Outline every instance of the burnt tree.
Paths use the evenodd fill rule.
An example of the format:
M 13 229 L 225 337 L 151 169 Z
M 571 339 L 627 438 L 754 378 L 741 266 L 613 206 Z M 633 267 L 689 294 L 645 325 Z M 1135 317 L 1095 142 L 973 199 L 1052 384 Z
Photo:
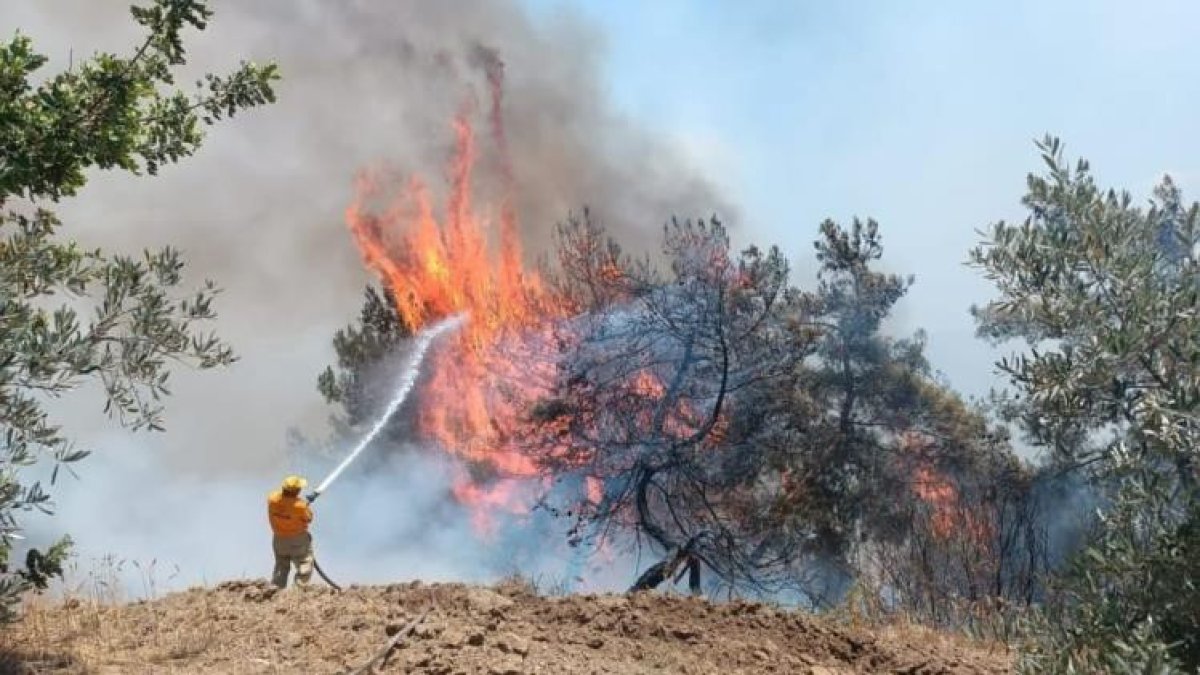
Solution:
M 664 271 L 630 261 L 603 244 L 603 232 L 589 221 L 574 222 L 562 229 L 560 258 L 570 262 L 559 271 L 558 287 L 573 289 L 583 312 L 559 328 L 563 353 L 551 393 L 532 410 L 540 429 L 533 452 L 552 475 L 582 477 L 593 487 L 590 499 L 549 500 L 545 507 L 570 514 L 578 520 L 578 530 L 602 533 L 619 528 L 663 551 L 676 550 L 693 540 L 692 554 L 727 584 L 768 585 L 784 572 L 792 556 L 778 544 L 786 541 L 762 515 L 773 486 L 764 484 L 755 436 L 770 423 L 751 408 L 770 384 L 786 380 L 809 349 L 796 323 L 796 295 L 787 285 L 788 267 L 778 250 L 732 253 L 725 229 L 716 219 L 706 222 L 672 222 L 664 229 Z

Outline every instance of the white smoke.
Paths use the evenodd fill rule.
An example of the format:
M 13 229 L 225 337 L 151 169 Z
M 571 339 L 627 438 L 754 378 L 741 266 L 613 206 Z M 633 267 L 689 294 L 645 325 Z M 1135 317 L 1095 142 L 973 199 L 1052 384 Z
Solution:
M 562 525 L 537 514 L 505 523 L 494 539 L 479 535 L 466 509 L 446 499 L 455 471 L 446 456 L 409 447 L 406 452 L 393 453 L 370 474 L 350 472 L 314 505 L 313 531 L 316 557 L 326 572 L 340 585 L 402 582 L 407 580 L 490 582 L 516 572 L 542 583 L 545 588 L 610 589 L 628 585 L 633 576 L 632 561 L 624 558 L 602 568 L 589 563 L 586 551 L 567 551 Z M 76 543 L 78 570 L 67 577 L 66 588 L 74 591 L 97 574 L 113 572 L 129 598 L 143 594 L 146 571 L 153 563 L 158 592 L 233 578 L 268 577 L 273 563 L 266 517 L 265 490 L 277 483 L 280 476 L 265 471 L 211 481 L 172 472 L 166 463 L 114 436 L 109 447 L 125 446 L 127 451 L 88 465 L 80 483 L 60 492 L 58 504 Z
M 59 205 L 65 232 L 88 245 L 125 253 L 169 244 L 183 249 L 192 282 L 211 277 L 222 287 L 215 330 L 232 343 L 242 360 L 225 371 L 174 374 L 164 434 L 124 434 L 98 413 L 99 403 L 92 393 L 71 397 L 54 409 L 75 440 L 97 452 L 56 484 L 57 517 L 27 517 L 34 546 L 70 532 L 83 562 L 106 554 L 181 568 L 174 585 L 269 573 L 271 555 L 263 500 L 284 474 L 298 469 L 286 454 L 286 431 L 293 426 L 319 436 L 329 413 L 315 390 L 316 373 L 334 358 L 329 341 L 334 331 L 357 316 L 363 286 L 370 281 L 342 221 L 356 171 L 379 160 L 424 173 L 436 186 L 454 139 L 448 122 L 469 95 L 486 102 L 486 81 L 475 56 L 483 45 L 505 62 L 505 110 L 523 237 L 532 247 L 545 244 L 554 222 L 585 205 L 626 240 L 655 232 L 670 215 L 735 214 L 698 169 L 679 156 L 672 141 L 652 139 L 615 113 L 604 97 L 599 68 L 604 54 L 596 32 L 570 16 L 538 26 L 511 0 L 378 2 L 298 0 L 216 1 L 209 29 L 191 39 L 193 72 L 224 72 L 243 59 L 279 61 L 283 74 L 278 103 L 215 126 L 200 154 L 151 178 L 98 172 L 79 197 Z M 498 554 L 476 539 L 465 514 L 442 513 L 449 481 L 438 461 L 416 455 L 377 475 L 349 477 L 320 502 L 315 536 L 323 559 L 347 581 L 410 578 L 476 578 Z M 5 0 L 2 23 L 29 35 L 57 69 L 100 50 L 127 53 L 139 36 L 123 4 L 85 0 Z

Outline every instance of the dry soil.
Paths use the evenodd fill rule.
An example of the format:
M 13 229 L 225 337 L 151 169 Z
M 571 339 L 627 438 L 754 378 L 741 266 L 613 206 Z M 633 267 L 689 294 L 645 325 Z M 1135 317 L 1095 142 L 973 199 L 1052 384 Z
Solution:
M 703 600 L 656 594 L 542 597 L 515 583 L 489 588 L 449 584 L 408 584 L 379 587 L 352 587 L 340 594 L 322 586 L 278 592 L 263 581 L 234 581 L 209 589 L 193 589 L 151 601 L 108 607 L 77 600 L 33 609 L 24 621 L 3 631 L 1 673 L 198 673 L 353 673 L 414 619 L 429 612 L 377 668 L 378 673 L 555 675 L 673 673 L 733 675 L 743 673 L 889 673 L 919 675 L 1011 673 L 1009 654 L 960 639 L 921 630 L 859 630 L 825 618 L 747 602 L 711 603 Z

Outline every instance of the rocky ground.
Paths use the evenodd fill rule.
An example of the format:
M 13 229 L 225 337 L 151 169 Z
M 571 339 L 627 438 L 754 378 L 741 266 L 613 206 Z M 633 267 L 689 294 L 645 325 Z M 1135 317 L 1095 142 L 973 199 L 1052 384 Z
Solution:
M 3 631 L 1 673 L 199 673 L 367 673 L 361 668 L 397 634 L 400 640 L 374 672 L 385 673 L 554 675 L 672 673 L 733 675 L 739 673 L 889 673 L 919 675 L 1011 672 L 1010 656 L 1001 650 L 918 629 L 865 631 L 828 620 L 754 603 L 717 603 L 664 595 L 539 597 L 517 583 L 488 588 L 449 584 L 407 584 L 382 587 L 353 587 L 340 594 L 323 587 L 277 592 L 263 581 L 239 581 L 169 595 L 158 600 L 111 607 L 79 601 L 33 608 L 24 621 Z

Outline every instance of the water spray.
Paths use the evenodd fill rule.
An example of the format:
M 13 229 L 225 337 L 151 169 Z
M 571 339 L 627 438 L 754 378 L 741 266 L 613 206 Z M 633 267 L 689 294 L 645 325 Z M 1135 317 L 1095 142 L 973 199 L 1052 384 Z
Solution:
M 439 322 L 418 335 L 415 341 L 412 352 L 402 374 L 394 396 L 383 413 L 372 428 L 358 443 L 345 458 L 307 497 L 310 503 L 320 496 L 381 432 L 391 417 L 403 403 L 415 385 L 426 353 L 433 341 L 443 334 L 459 327 L 464 321 L 466 316 L 459 314 Z

